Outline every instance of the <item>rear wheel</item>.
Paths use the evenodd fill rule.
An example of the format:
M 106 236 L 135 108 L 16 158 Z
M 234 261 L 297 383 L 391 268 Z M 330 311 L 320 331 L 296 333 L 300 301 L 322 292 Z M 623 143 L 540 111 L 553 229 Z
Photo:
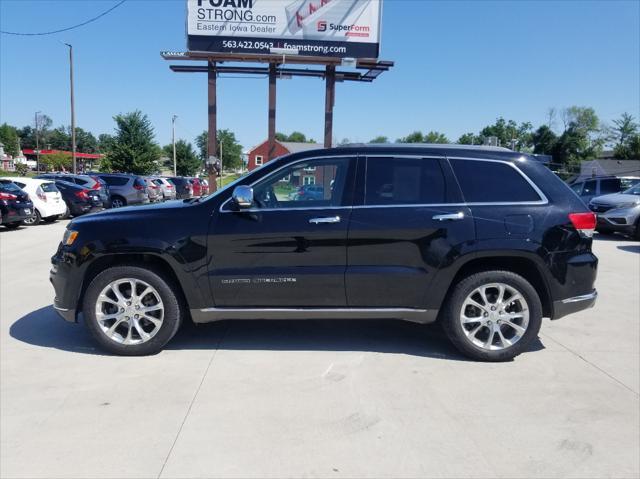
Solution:
M 41 223 L 42 218 L 40 214 L 37 209 L 35 209 L 33 215 L 28 218 L 24 220 L 23 221 L 25 225 L 30 226 L 35 226 Z
M 178 330 L 183 315 L 175 284 L 158 271 L 133 265 L 111 267 L 94 277 L 86 292 L 83 307 L 86 325 L 93 336 L 103 349 L 115 354 L 124 355 L 146 355 L 158 353 Z
M 486 271 L 469 276 L 456 285 L 445 307 L 443 318 L 443 326 L 448 337 L 460 352 L 473 359 L 484 361 L 508 361 L 521 354 L 538 335 L 542 318 L 542 308 L 539 296 L 531 284 L 522 277 L 514 273 L 506 271 Z
M 111 208 L 118 208 L 126 206 L 126 200 L 123 198 L 118 196 L 114 196 L 111 200 L 110 204 Z
M 2 224 L 8 229 L 15 229 L 22 225 L 22 222 L 13 222 L 15 223 Z

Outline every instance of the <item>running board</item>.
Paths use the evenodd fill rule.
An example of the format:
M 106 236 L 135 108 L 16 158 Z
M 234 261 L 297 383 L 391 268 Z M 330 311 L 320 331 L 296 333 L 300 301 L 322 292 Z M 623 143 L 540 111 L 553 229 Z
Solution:
M 190 309 L 192 318 L 195 323 L 204 323 L 225 320 L 254 320 L 258 319 L 277 320 L 322 319 L 396 319 L 425 324 L 434 322 L 437 316 L 438 310 L 430 310 L 406 308 L 242 308 L 207 308 L 203 309 Z

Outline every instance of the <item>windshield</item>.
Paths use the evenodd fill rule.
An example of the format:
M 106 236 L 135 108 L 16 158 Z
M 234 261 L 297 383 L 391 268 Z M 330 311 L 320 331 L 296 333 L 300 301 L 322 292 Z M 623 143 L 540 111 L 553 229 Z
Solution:
M 640 195 L 640 183 L 628 189 L 623 192 L 625 194 Z

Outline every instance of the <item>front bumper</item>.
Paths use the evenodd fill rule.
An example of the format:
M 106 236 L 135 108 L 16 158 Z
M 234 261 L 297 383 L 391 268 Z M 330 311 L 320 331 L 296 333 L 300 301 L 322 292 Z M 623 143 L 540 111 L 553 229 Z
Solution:
M 640 216 L 640 207 L 636 206 L 627 208 L 613 209 L 601 214 L 597 214 L 597 228 L 626 233 L 633 233 L 636 225 Z
M 51 259 L 52 265 L 49 278 L 54 289 L 55 295 L 53 307 L 58 314 L 64 319 L 69 322 L 77 322 L 77 309 L 79 298 L 79 294 L 82 288 L 81 277 L 75 270 L 74 261 L 73 257 L 60 246 L 57 252 Z
M 592 308 L 595 304 L 597 297 L 597 292 L 595 289 L 591 292 L 586 294 L 563 299 L 564 300 L 554 301 L 554 320 L 586 309 Z

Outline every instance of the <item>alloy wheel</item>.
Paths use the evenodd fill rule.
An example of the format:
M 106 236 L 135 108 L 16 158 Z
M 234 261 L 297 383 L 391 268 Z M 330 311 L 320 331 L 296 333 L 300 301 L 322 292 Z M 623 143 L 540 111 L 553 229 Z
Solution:
M 502 350 L 510 347 L 522 339 L 527 330 L 529 322 L 529 307 L 522 293 L 512 286 L 504 283 L 491 283 L 479 287 L 472 291 L 466 298 L 462 306 L 459 319 L 466 338 L 477 347 L 487 350 Z
M 146 282 L 136 278 L 124 278 L 109 283 L 101 292 L 96 303 L 96 320 L 101 330 L 108 338 L 117 343 L 127 345 L 133 345 L 145 343 L 154 337 L 161 328 L 164 318 L 164 307 L 161 297 L 155 288 Z

